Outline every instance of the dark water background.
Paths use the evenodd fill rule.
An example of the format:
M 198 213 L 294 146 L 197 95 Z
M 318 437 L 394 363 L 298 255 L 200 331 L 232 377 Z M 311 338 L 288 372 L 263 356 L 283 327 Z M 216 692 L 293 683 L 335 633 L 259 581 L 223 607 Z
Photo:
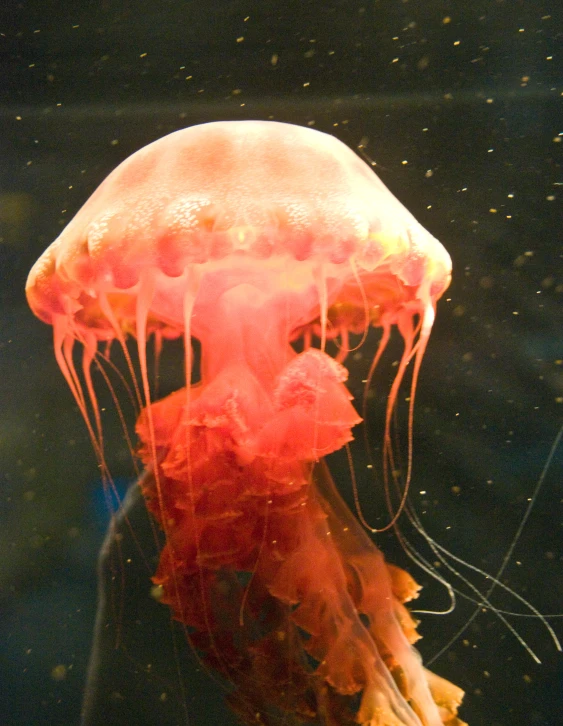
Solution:
M 8 2 L 0 9 L 0 723 L 10 726 L 78 724 L 96 607 L 96 560 L 109 516 L 85 428 L 52 355 L 51 330 L 30 314 L 22 292 L 30 266 L 113 167 L 142 145 L 183 126 L 219 119 L 274 118 L 331 132 L 355 149 L 362 142 L 387 186 L 450 251 L 454 264 L 454 282 L 442 301 L 421 376 L 415 426 L 414 501 L 431 536 L 461 557 L 490 572 L 496 572 L 517 528 L 563 418 L 561 174 L 562 15 L 560 2 L 477 1 L 249 1 Z M 121 718 L 100 719 L 104 724 L 184 724 L 179 670 L 191 724 L 229 724 L 217 687 L 191 664 L 180 633 L 174 639 L 166 611 L 147 596 L 152 560 L 150 531 L 140 508 L 134 512 L 148 563 L 132 548 L 130 569 L 125 565 L 125 600 L 116 584 L 116 602 L 127 606 L 121 618 L 125 645 L 104 663 L 112 672 Z M 511 620 L 543 662 L 538 666 L 494 614 L 481 614 L 432 666 L 467 691 L 462 717 L 473 726 L 559 726 L 562 722 L 562 658 L 539 621 L 517 618 Z M 563 613 L 561 448 L 558 450 L 503 580 L 545 613 Z M 423 616 L 421 649 L 426 660 L 439 652 L 473 611 L 463 600 L 451 616 Z M 107 400 L 108 461 L 123 491 L 131 476 L 130 459 Z M 412 566 L 408 567 L 424 586 L 420 607 L 440 609 L 448 604 L 442 588 Z M 367 513 L 376 517 L 384 505 L 371 480 L 361 476 L 360 490 Z M 377 334 L 365 344 L 362 359 L 351 364 L 352 389 L 358 396 Z M 162 372 L 163 391 L 178 385 L 177 359 L 172 351 Z M 409 566 L 392 535 L 377 539 L 389 558 Z M 333 472 L 346 497 L 350 495 L 346 462 L 335 456 Z M 373 401 L 372 439 L 376 442 L 381 423 L 380 394 Z M 498 593 L 497 606 L 518 611 L 519 603 Z M 356 452 L 359 471 L 363 471 L 361 447 Z M 550 621 L 561 634 L 561 620 Z

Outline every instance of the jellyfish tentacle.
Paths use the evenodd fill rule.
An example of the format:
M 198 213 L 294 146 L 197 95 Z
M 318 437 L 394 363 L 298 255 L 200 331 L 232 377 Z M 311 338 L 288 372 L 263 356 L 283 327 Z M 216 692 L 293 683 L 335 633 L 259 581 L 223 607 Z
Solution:
M 272 359 L 271 327 L 256 341 L 251 359 L 257 367 L 251 370 L 233 362 L 238 357 L 234 350 L 242 337 L 231 320 L 230 360 L 208 361 L 203 370 L 214 374 L 192 389 L 188 409 L 184 391 L 152 404 L 151 420 L 161 422 L 151 433 L 147 411 L 137 424 L 147 462 L 158 461 L 161 502 L 153 486 L 144 487 L 149 506 L 160 521 L 167 521 L 167 540 L 155 578 L 176 618 L 195 631 L 190 638 L 204 659 L 238 687 L 237 705 L 245 710 L 249 703 L 266 710 L 280 704 L 278 673 L 268 675 L 263 660 L 275 653 L 288 665 L 287 688 L 281 701 L 283 708 L 296 713 L 307 707 L 330 723 L 329 714 L 340 714 L 335 723 L 381 724 L 387 726 L 440 726 L 443 722 L 412 644 L 416 637 L 414 623 L 401 603 L 416 592 L 415 584 L 392 574 L 383 558 L 338 497 L 326 468 L 316 462 L 320 451 L 331 452 L 351 439 L 351 429 L 359 420 L 344 383 L 348 372 L 336 361 L 316 348 L 297 355 L 281 348 Z M 272 380 L 259 347 L 268 343 L 269 361 L 278 360 L 278 375 Z M 360 706 L 351 705 L 359 695 Z

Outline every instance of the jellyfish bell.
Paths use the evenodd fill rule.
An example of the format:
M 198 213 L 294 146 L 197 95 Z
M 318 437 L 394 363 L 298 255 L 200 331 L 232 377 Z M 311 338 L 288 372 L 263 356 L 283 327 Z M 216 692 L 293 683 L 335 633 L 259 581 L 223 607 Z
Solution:
M 286 713 L 298 722 L 379 726 L 455 726 L 461 690 L 424 669 L 412 644 L 419 637 L 405 604 L 419 589 L 407 574 L 389 564 L 338 495 L 322 458 L 352 440 L 352 429 L 360 420 L 345 384 L 349 336 L 379 325 L 383 331 L 375 366 L 395 325 L 406 343 L 387 404 L 384 438 L 389 446 L 391 416 L 406 367 L 413 362 L 411 416 L 418 371 L 433 322 L 436 303 L 450 282 L 451 262 L 446 251 L 391 194 L 370 168 L 339 140 L 314 130 L 275 122 L 241 121 L 204 124 L 175 132 L 139 150 L 112 172 L 30 271 L 26 291 L 34 314 L 53 326 L 57 359 L 86 421 L 98 456 L 103 461 L 103 437 L 90 370 L 102 342 L 137 340 L 144 408 L 137 422 L 139 454 L 148 471 L 141 484 L 147 505 L 164 531 L 166 541 L 154 579 L 176 619 L 187 626 L 191 642 L 201 658 L 236 687 L 229 702 L 244 721 L 256 724 Z M 184 339 L 186 388 L 152 402 L 145 345 L 150 337 Z M 201 342 L 201 380 L 192 385 L 192 336 Z M 75 340 L 85 346 L 81 378 L 72 359 Z M 327 354 L 326 339 L 339 337 L 338 361 Z M 306 342 L 299 354 L 291 344 L 300 337 Z
M 194 335 L 197 331 L 198 308 L 208 305 L 206 293 L 216 285 L 234 287 L 237 270 L 246 282 L 268 290 L 270 281 L 284 276 L 292 282 L 286 288 L 310 288 L 311 271 L 319 268 L 331 298 L 340 286 L 362 279 L 368 302 L 384 308 L 386 297 L 397 312 L 403 303 L 414 301 L 423 309 L 436 300 L 449 284 L 452 263 L 445 249 L 404 208 L 366 164 L 338 139 L 314 130 L 276 122 L 244 121 L 209 123 L 175 132 L 139 150 L 112 172 L 32 268 L 27 284 L 27 297 L 35 314 L 49 324 L 60 314 L 67 318 L 73 331 L 84 330 L 102 339 L 113 336 L 112 325 L 100 308 L 100 299 L 110 294 L 121 296 L 121 326 L 135 327 L 135 299 L 144 298 L 142 281 L 150 276 L 155 292 L 150 304 L 151 317 L 160 327 L 184 327 L 184 277 L 197 268 L 206 280 L 200 303 L 193 312 Z M 284 312 L 299 324 L 308 322 L 319 301 L 302 296 L 303 303 Z

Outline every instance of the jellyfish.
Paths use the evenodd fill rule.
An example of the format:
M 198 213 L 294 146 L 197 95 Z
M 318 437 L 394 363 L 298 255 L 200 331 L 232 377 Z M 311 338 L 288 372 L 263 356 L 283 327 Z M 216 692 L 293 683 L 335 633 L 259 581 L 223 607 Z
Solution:
M 273 121 L 228 121 L 203 124 L 174 132 L 137 151 L 111 173 L 31 269 L 25 291 L 34 314 L 53 327 L 55 355 L 87 425 L 102 471 L 105 467 L 103 428 L 91 369 L 110 357 L 112 344 L 120 346 L 133 375 L 128 340 L 135 340 L 140 374 L 134 384 L 144 407 L 137 420 L 138 454 L 146 472 L 139 482 L 148 508 L 164 533 L 164 544 L 153 580 L 198 657 L 230 685 L 228 701 L 242 722 L 249 724 L 308 724 L 382 726 L 458 726 L 462 690 L 426 669 L 413 645 L 418 638 L 415 622 L 406 605 L 420 589 L 408 573 L 390 563 L 340 496 L 324 458 L 347 445 L 360 418 L 345 383 L 352 336 L 365 336 L 369 327 L 381 328 L 381 340 L 371 367 L 371 377 L 394 329 L 405 342 L 386 406 L 383 429 L 385 480 L 393 463 L 391 429 L 399 388 L 409 365 L 412 371 L 409 417 L 410 431 L 417 378 L 439 299 L 451 280 L 451 261 L 444 247 L 414 219 L 363 160 L 336 138 L 312 129 Z M 167 339 L 183 339 L 185 387 L 157 401 L 149 383 L 147 348 L 153 338 L 156 358 Z M 194 339 L 200 342 L 199 380 L 194 381 Z M 82 349 L 82 366 L 75 365 L 77 343 Z

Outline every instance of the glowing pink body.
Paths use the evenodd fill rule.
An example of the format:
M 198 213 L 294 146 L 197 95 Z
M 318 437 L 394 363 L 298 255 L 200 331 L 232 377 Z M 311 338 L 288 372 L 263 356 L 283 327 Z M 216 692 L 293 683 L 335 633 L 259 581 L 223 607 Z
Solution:
M 446 251 L 389 192 L 371 169 L 336 139 L 309 129 L 265 121 L 209 123 L 174 133 L 137 152 L 111 174 L 31 270 L 27 288 L 29 302 L 36 314 L 54 327 L 57 358 L 87 421 L 100 455 L 101 428 L 89 372 L 99 341 L 124 340 L 127 333 L 137 336 L 145 408 L 137 424 L 142 458 L 150 474 L 143 485 L 147 503 L 167 535 L 156 578 L 176 618 L 191 628 L 191 639 L 201 656 L 236 686 L 230 702 L 247 723 L 267 723 L 273 711 L 289 713 L 305 723 L 434 726 L 461 724 L 456 716 L 461 690 L 424 670 L 411 644 L 417 638 L 414 624 L 403 604 L 419 590 L 407 574 L 389 565 L 338 496 L 322 458 L 352 440 L 351 430 L 360 420 L 344 383 L 348 336 L 375 324 L 383 329 L 382 351 L 394 324 L 406 342 L 386 414 L 384 445 L 389 446 L 389 423 L 406 365 L 413 363 L 413 402 L 417 375 L 434 317 L 436 301 L 450 283 L 451 263 Z M 150 333 L 159 339 L 184 336 L 186 388 L 151 404 L 145 348 Z M 87 400 L 72 361 L 73 340 L 84 342 Z M 201 381 L 191 385 L 191 336 L 201 342 Z M 341 338 L 339 362 L 325 354 L 326 339 Z M 303 336 L 306 350 L 297 354 L 290 343 Z M 314 334 L 320 339 L 320 350 L 307 347 Z

